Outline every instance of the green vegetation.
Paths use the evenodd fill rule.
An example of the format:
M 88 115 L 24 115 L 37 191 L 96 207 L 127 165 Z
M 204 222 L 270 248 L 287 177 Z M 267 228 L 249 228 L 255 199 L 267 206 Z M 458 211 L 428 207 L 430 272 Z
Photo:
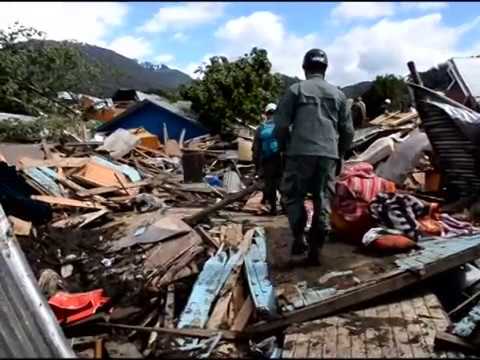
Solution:
M 377 76 L 372 86 L 362 97 L 367 105 L 367 109 L 368 117 L 372 119 L 381 114 L 382 110 L 382 105 L 385 99 L 389 98 L 392 102 L 391 107 L 391 111 L 406 110 L 410 103 L 410 99 L 407 85 L 406 84 L 403 79 L 392 74 L 387 74 L 389 75 Z
M 182 86 L 180 93 L 183 98 L 192 102 L 192 110 L 199 114 L 200 121 L 215 132 L 222 133 L 228 133 L 237 118 L 251 124 L 257 124 L 260 120 L 260 115 L 265 105 L 269 102 L 276 102 L 280 94 L 282 81 L 279 75 L 271 73 L 271 64 L 268 58 L 266 50 L 254 48 L 250 52 L 237 60 L 231 62 L 225 57 L 212 57 L 209 64 L 196 70 L 202 76 L 202 80 L 196 80 L 189 86 Z

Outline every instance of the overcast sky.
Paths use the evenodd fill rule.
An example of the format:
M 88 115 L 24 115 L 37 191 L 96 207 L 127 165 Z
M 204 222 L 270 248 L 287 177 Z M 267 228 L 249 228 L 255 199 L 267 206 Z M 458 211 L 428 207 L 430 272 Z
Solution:
M 239 56 L 249 51 L 254 46 L 266 48 L 275 70 L 289 75 L 302 77 L 301 61 L 305 52 L 312 47 L 324 48 L 330 58 L 330 66 L 327 76 L 334 84 L 342 86 L 361 81 L 373 79 L 376 75 L 386 73 L 407 74 L 406 62 L 413 59 L 422 71 L 451 57 L 476 55 L 480 54 L 480 2 L 408 2 L 402 3 L 318 2 L 241 2 L 165 3 L 158 2 L 90 3 L 0 2 L 0 28 L 5 28 L 16 21 L 46 32 L 48 38 L 57 40 L 72 39 L 112 49 L 128 57 L 163 64 L 192 74 L 201 62 L 213 55 Z

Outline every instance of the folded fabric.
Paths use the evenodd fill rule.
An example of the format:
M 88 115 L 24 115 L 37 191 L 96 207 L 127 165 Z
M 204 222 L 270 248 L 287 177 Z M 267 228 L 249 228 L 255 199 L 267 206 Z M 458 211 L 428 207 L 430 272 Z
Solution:
M 394 229 L 390 229 L 381 227 L 373 227 L 375 228 L 371 228 L 368 232 L 367 231 L 363 237 L 362 242 L 364 246 L 369 246 L 369 245 L 380 237 L 384 235 L 400 235 L 404 234 L 400 231 Z
M 72 323 L 89 317 L 95 313 L 97 309 L 107 303 L 110 299 L 104 296 L 104 292 L 102 288 L 88 292 L 71 294 L 66 292 L 58 292 L 50 298 L 48 302 L 56 316 L 59 323 Z
M 406 236 L 416 241 L 422 236 L 417 219 L 424 217 L 430 214 L 430 204 L 423 202 L 411 195 L 406 194 L 388 193 L 381 193 L 369 204 L 369 210 L 372 217 L 376 220 L 378 224 L 387 228 L 399 230 Z
M 413 248 L 416 246 L 416 242 L 403 235 L 401 231 L 379 227 L 369 230 L 363 237 L 362 242 L 366 247 L 373 248 L 377 250 L 386 251 L 405 251 Z
M 461 235 L 467 235 L 475 233 L 480 232 L 480 228 L 474 226 L 470 223 L 458 220 L 447 214 L 443 213 L 439 215 L 442 226 L 442 236 L 449 237 Z
M 368 212 L 368 205 L 380 192 L 395 192 L 395 184 L 389 181 L 376 176 L 374 172 L 373 166 L 367 163 L 359 163 L 357 164 L 346 164 L 343 171 L 336 184 L 336 193 L 334 198 L 333 205 L 339 215 L 343 217 L 346 221 L 354 221 L 359 219 L 364 213 Z

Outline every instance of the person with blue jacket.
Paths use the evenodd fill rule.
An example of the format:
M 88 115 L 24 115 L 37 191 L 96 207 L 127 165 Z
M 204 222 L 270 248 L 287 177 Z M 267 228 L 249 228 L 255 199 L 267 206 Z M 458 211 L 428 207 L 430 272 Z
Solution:
M 277 191 L 279 190 L 282 174 L 282 160 L 277 141 L 274 135 L 274 131 L 275 123 L 273 119 L 277 106 L 273 103 L 269 103 L 266 107 L 264 113 L 265 120 L 256 130 L 253 146 L 253 159 L 256 169 L 257 174 L 263 179 L 264 183 L 262 204 L 266 202 L 270 205 L 270 215 L 277 215 Z

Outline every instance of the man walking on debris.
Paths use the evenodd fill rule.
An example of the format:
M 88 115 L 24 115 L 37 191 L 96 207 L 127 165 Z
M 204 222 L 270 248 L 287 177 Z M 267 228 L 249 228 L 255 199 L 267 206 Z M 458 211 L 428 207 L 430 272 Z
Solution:
M 281 151 L 286 153 L 286 165 L 281 187 L 282 193 L 285 197 L 289 222 L 294 238 L 292 254 L 299 255 L 305 252 L 304 232 L 307 219 L 304 203 L 307 192 L 312 194 L 314 206 L 312 225 L 307 236 L 308 244 L 308 265 L 317 265 L 319 251 L 325 240 L 329 223 L 328 196 L 328 181 L 334 176 L 333 172 L 340 173 L 343 159 L 352 142 L 354 133 L 350 110 L 346 97 L 341 90 L 324 80 L 328 63 L 327 56 L 324 51 L 314 48 L 305 54 L 303 63 L 306 79 L 291 86 L 282 99 L 275 115 L 275 131 Z
M 279 189 L 282 172 L 282 162 L 281 155 L 279 151 L 277 141 L 273 133 L 275 125 L 273 116 L 277 107 L 275 103 L 269 103 L 265 109 L 265 120 L 256 130 L 253 146 L 253 157 L 257 173 L 263 178 L 264 182 L 263 198 L 262 203 L 267 201 L 270 206 L 270 215 L 277 215 L 277 192 Z
M 361 128 L 365 126 L 366 126 L 367 121 L 366 106 L 361 97 L 356 97 L 351 107 L 352 117 L 354 128 Z

